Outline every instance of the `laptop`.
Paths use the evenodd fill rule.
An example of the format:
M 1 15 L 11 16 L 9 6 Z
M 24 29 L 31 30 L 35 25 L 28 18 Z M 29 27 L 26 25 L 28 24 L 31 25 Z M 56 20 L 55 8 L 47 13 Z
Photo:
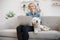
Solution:
M 18 16 L 18 21 L 20 25 L 28 25 L 32 26 L 32 17 L 30 16 Z

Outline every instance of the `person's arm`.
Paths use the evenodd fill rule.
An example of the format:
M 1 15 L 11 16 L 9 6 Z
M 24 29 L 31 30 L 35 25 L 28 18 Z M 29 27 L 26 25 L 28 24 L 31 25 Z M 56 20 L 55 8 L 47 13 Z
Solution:
M 37 17 L 40 19 L 40 14 L 38 13 Z
M 42 20 L 40 14 L 38 14 L 38 18 L 41 20 L 40 23 L 41 24 L 42 24 Z
M 28 12 L 27 14 L 26 12 L 26 16 L 29 16 Z

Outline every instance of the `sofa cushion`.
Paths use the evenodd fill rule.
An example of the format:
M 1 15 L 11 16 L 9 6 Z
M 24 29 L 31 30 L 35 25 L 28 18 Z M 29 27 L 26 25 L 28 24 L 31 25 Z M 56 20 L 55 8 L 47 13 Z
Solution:
M 17 29 L 3 29 L 5 30 L 0 30 L 0 36 L 3 37 L 17 37 L 16 30 Z
M 37 34 L 33 32 L 29 32 L 30 39 L 31 38 L 45 38 L 56 39 L 60 37 L 60 32 L 56 31 L 42 31 L 38 33 Z M 5 30 L 0 30 L 0 37 L 12 37 L 16 38 L 17 37 L 16 30 L 17 29 L 3 29 Z
M 29 33 L 30 38 L 45 38 L 52 39 L 56 39 L 60 38 L 60 32 L 56 31 L 52 31 L 54 30 L 50 31 L 42 31 L 38 33 L 30 32 Z
M 46 16 L 48 17 L 45 16 L 43 17 L 42 18 L 42 24 L 47 26 L 51 28 L 52 29 L 56 30 L 56 27 L 60 27 L 60 17 L 58 16 L 59 17 L 53 16 Z
M 17 38 L 13 38 L 7 37 L 0 37 L 0 40 L 19 40 Z

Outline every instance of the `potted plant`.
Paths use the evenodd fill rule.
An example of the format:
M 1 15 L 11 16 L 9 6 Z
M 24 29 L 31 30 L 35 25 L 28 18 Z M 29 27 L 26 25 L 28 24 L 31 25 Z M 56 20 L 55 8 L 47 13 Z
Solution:
M 13 11 L 9 11 L 8 14 L 5 15 L 7 16 L 6 19 L 14 17 L 14 15 L 15 15 Z

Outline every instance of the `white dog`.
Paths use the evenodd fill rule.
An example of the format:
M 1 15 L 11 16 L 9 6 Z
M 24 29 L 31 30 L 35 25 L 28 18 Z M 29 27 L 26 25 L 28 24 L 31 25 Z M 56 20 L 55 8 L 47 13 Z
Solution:
M 40 22 L 41 20 L 39 18 L 35 17 L 32 19 L 32 21 L 34 28 L 34 32 L 37 33 L 40 31 L 41 31 L 40 26 Z
M 41 29 L 46 31 L 50 29 L 50 28 L 46 26 L 40 25 L 41 20 L 39 18 L 35 17 L 32 19 L 32 21 L 34 28 L 34 32 L 37 33 L 41 31 Z

